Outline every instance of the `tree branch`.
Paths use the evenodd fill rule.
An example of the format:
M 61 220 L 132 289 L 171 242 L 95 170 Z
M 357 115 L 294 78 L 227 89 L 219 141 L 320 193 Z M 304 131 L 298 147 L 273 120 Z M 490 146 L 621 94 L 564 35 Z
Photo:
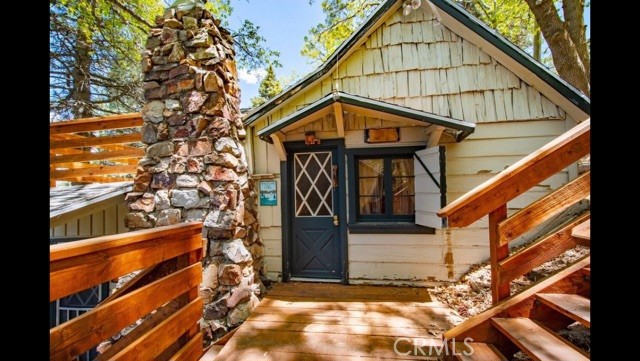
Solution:
M 133 11 L 127 7 L 116 0 L 106 0 L 123 10 L 127 13 L 133 18 L 139 22 L 145 25 L 150 28 L 154 26 L 148 22 Z
M 554 4 L 553 0 L 525 0 L 533 13 L 544 37 L 548 44 L 552 54 L 554 65 L 562 78 L 588 96 L 590 92 L 589 78 L 585 69 L 585 65 L 582 61 L 577 48 L 559 16 Z

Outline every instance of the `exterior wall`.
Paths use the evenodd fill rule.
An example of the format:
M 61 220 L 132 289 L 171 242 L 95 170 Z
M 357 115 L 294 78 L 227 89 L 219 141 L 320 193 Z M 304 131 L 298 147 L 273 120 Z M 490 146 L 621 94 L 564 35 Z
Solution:
M 82 214 L 77 218 L 64 224 L 50 228 L 50 237 L 70 237 L 79 236 L 96 237 L 106 235 L 124 233 L 129 231 L 124 224 L 125 215 L 129 213 L 124 201 L 124 195 L 122 199 L 119 204 L 109 206 L 103 209 L 94 211 L 92 213 Z
M 452 201 L 577 124 L 563 110 L 476 46 L 457 35 L 435 20 L 426 5 L 405 18 L 397 11 L 347 58 L 342 60 L 336 71 L 323 81 L 302 91 L 252 125 L 254 132 L 314 102 L 334 89 L 476 123 L 476 131 L 461 143 L 446 143 L 446 162 L 447 202 Z M 438 282 L 456 280 L 474 264 L 489 258 L 487 222 L 486 217 L 468 227 L 461 229 L 437 229 L 434 235 L 348 234 L 349 280 L 353 283 L 430 285 Z M 346 129 L 345 142 L 347 148 L 385 146 L 390 144 L 364 144 L 362 129 L 390 126 L 401 126 L 401 142 L 393 145 L 426 145 L 424 128 L 410 127 L 381 119 L 345 114 Z M 275 279 L 281 270 L 282 259 L 280 219 L 275 220 L 280 211 L 280 198 L 277 207 L 260 207 L 261 235 L 265 242 L 265 259 L 270 278 Z M 279 163 L 275 148 L 253 135 L 254 173 L 272 173 L 278 181 L 278 198 L 280 194 Z M 576 167 L 572 166 L 509 203 L 509 213 L 514 212 L 576 176 Z M 286 133 L 286 141 L 302 140 L 305 131 L 314 130 L 320 139 L 337 138 L 334 118 L 331 114 L 314 120 Z M 268 219 L 274 220 L 268 227 Z
M 437 281 L 457 280 L 472 265 L 489 258 L 487 221 L 486 217 L 463 229 L 437 229 L 434 235 L 414 235 L 348 234 L 349 281 L 355 283 L 430 285 Z M 446 157 L 447 202 L 451 202 L 512 164 L 566 131 L 568 125 L 565 120 L 534 120 L 530 121 L 480 123 L 472 135 L 460 143 L 446 144 Z M 254 139 L 255 173 L 259 175 L 263 173 L 273 174 L 278 184 L 278 207 L 259 207 L 258 214 L 261 225 L 261 236 L 265 244 L 265 265 L 270 279 L 278 279 L 282 270 L 281 221 L 281 183 L 278 157 L 274 146 L 256 138 Z M 508 208 L 511 214 L 570 180 L 568 169 L 556 175 L 509 203 Z M 426 145 L 423 130 L 418 127 L 403 127 L 400 138 L 406 140 L 393 145 Z M 363 130 L 350 130 L 345 133 L 346 148 L 373 146 L 363 142 Z M 292 132 L 287 134 L 287 141 L 302 140 L 303 133 Z M 318 132 L 319 139 L 328 139 L 329 132 Z M 375 146 L 388 146 L 388 144 L 379 144 Z
M 252 177 L 256 184 L 256 189 L 259 190 L 259 182 L 263 179 L 276 180 L 277 184 L 277 206 L 260 206 L 258 202 L 258 220 L 260 224 L 260 234 L 264 247 L 264 266 L 268 278 L 272 280 L 277 280 L 282 271 L 282 264 L 281 217 L 281 194 L 282 184 L 280 178 L 280 161 L 274 146 L 261 140 L 256 136 L 254 131 L 249 131 L 245 143 L 245 147 L 249 146 L 251 151 L 246 151 L 247 154 L 251 153 L 250 161 Z
M 553 139 L 566 131 L 567 127 L 565 120 L 533 120 L 529 121 L 490 123 L 479 123 L 474 133 L 462 142 L 446 145 L 446 161 L 447 203 L 451 202 Z M 459 278 L 470 265 L 487 260 L 489 256 L 488 240 L 488 215 L 487 215 L 466 228 L 450 228 L 449 244 L 445 241 L 445 247 L 450 247 L 453 265 L 461 266 L 462 273 L 457 273 L 458 269 L 454 270 L 454 279 Z M 549 178 L 525 193 L 508 203 L 508 214 L 511 215 L 531 203 L 568 182 L 570 178 L 568 169 Z M 526 237 L 520 237 L 518 241 L 514 241 L 511 245 L 516 246 L 525 241 Z

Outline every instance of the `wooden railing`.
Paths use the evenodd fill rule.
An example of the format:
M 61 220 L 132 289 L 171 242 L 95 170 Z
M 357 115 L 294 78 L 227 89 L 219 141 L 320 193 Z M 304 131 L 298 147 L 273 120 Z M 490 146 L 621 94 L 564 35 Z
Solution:
M 141 269 L 145 270 L 93 309 L 50 330 L 50 360 L 72 360 L 75 356 L 83 353 L 140 319 L 147 316 L 143 322 L 99 356 L 96 360 L 198 360 L 203 354 L 202 335 L 199 331 L 198 322 L 202 315 L 203 303 L 197 292 L 202 278 L 202 223 L 187 223 L 54 245 L 50 247 L 50 301 L 67 296 Z
M 528 156 L 522 159 L 443 208 L 437 213 L 441 217 L 447 217 L 449 227 L 464 227 L 489 214 L 489 240 L 491 263 L 492 300 L 494 304 L 510 296 L 509 284 L 512 280 L 576 245 L 576 240 L 571 235 L 571 228 L 589 218 L 588 213 L 557 230 L 554 234 L 534 243 L 517 253 L 509 255 L 509 243 L 521 235 L 562 212 L 572 205 L 588 196 L 590 192 L 590 176 L 588 172 L 507 218 L 507 203 L 578 160 L 590 153 L 590 118 L 568 131 Z
M 139 112 L 119 115 L 81 119 L 50 123 L 50 185 L 55 186 L 55 180 L 64 180 L 78 182 L 111 182 L 129 180 L 133 180 L 138 161 L 144 154 L 144 148 L 142 147 L 140 129 L 143 121 Z M 104 134 L 106 130 L 126 129 L 130 129 L 122 134 Z

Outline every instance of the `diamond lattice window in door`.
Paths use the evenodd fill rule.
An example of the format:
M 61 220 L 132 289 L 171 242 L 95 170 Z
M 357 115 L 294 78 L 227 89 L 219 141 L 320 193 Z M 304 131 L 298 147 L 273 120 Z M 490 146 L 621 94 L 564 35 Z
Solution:
M 329 216 L 333 216 L 333 202 L 331 169 L 332 169 L 332 152 L 315 152 L 313 153 L 298 153 L 294 154 L 295 201 L 295 217 Z

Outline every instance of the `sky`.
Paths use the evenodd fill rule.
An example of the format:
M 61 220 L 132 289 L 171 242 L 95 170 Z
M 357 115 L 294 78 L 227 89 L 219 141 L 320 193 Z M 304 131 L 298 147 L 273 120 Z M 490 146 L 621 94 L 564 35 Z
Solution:
M 277 77 L 290 77 L 294 72 L 300 78 L 318 66 L 309 64 L 309 59 L 300 54 L 304 41 L 304 37 L 311 27 L 322 21 L 324 17 L 320 6 L 321 0 L 317 0 L 310 6 L 308 0 L 252 0 L 248 2 L 244 0 L 238 0 L 231 3 L 234 9 L 229 21 L 230 28 L 234 29 L 239 28 L 241 22 L 244 18 L 252 21 L 255 25 L 260 27 L 259 33 L 266 39 L 267 47 L 280 52 L 279 61 L 283 67 L 274 69 Z M 250 107 L 250 99 L 258 95 L 258 87 L 260 79 L 256 75 L 239 69 L 241 96 L 241 107 Z
M 231 29 L 238 29 L 242 20 L 247 19 L 260 27 L 260 33 L 266 40 L 267 47 L 280 52 L 279 61 L 283 66 L 275 69 L 277 77 L 283 77 L 287 78 L 295 74 L 300 78 L 316 68 L 319 64 L 311 65 L 308 58 L 304 57 L 300 54 L 304 41 L 304 37 L 310 28 L 322 21 L 324 17 L 320 5 L 323 0 L 315 0 L 312 6 L 308 0 L 238 0 L 231 2 L 234 9 L 232 16 L 228 20 Z M 258 89 L 261 73 L 247 73 L 244 69 L 239 70 L 241 94 L 241 107 L 251 107 L 250 99 L 258 95 Z M 585 23 L 587 27 L 587 36 L 590 37 L 590 7 L 586 7 L 585 12 Z

